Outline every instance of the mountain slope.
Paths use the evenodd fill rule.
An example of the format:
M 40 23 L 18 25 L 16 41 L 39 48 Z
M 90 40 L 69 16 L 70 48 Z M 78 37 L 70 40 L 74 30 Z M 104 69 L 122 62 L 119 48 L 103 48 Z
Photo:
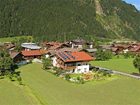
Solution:
M 28 35 L 32 35 L 38 38 L 43 39 L 47 38 L 49 40 L 66 40 L 75 38 L 80 37 L 88 39 L 90 39 L 93 37 L 116 38 L 120 38 L 125 37 L 138 39 L 139 38 L 140 30 L 140 12 L 136 10 L 134 6 L 127 4 L 124 2 L 120 0 L 0 0 L 0 35 L 1 37 L 5 36 Z
M 140 13 L 133 5 L 127 4 L 126 3 L 121 1 L 122 0 L 101 0 L 100 3 L 101 1 L 102 9 L 104 10 L 104 14 L 107 16 L 102 16 L 98 17 L 101 19 L 97 19 L 102 23 L 103 22 L 99 20 L 102 20 L 102 18 L 105 22 L 106 26 L 104 26 L 105 29 L 106 27 L 108 31 L 112 33 L 110 34 L 116 35 L 122 37 L 136 38 L 135 39 L 139 38 L 140 30 Z

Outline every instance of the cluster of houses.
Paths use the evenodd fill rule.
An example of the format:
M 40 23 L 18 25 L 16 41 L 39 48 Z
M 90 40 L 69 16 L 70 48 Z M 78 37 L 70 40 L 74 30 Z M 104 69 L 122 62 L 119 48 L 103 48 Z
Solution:
M 21 46 L 21 51 L 17 52 L 15 50 L 16 45 L 15 45 L 11 43 L 0 43 L 0 48 L 4 48 L 9 51 L 10 56 L 16 64 L 17 63 L 21 63 L 22 61 L 26 61 L 26 62 L 37 59 L 41 61 L 42 56 L 44 56 L 47 58 L 51 58 L 52 60 L 52 65 L 55 67 L 61 68 L 62 69 L 67 71 L 65 72 L 76 73 L 82 73 L 89 72 L 90 67 L 89 62 L 95 59 L 97 48 L 94 48 L 94 46 L 92 42 L 88 42 L 82 39 L 78 39 L 63 43 L 57 42 L 43 42 L 38 45 L 35 43 L 22 43 Z M 100 45 L 99 48 L 100 48 L 104 51 L 110 50 L 113 54 L 120 54 L 130 52 L 135 53 L 139 53 L 140 51 L 140 43 L 131 43 L 129 44 L 118 44 L 104 45 Z
M 47 58 L 51 58 L 52 60 L 52 65 L 55 67 L 62 68 L 60 69 L 66 70 L 66 72 L 76 73 L 80 73 L 89 72 L 89 64 L 88 62 L 93 60 L 95 59 L 93 53 L 92 53 L 89 55 L 86 51 L 90 50 L 91 52 L 97 50 L 93 48 L 93 43 L 89 42 L 84 41 L 86 40 L 81 39 L 77 39 L 67 42 L 63 43 L 57 42 L 43 42 L 38 45 L 35 43 L 22 43 L 21 46 L 21 51 L 17 52 L 15 49 L 16 45 L 15 45 L 11 43 L 2 43 L 4 44 L 0 46 L 4 48 L 9 51 L 10 56 L 13 60 L 14 62 L 18 64 L 18 63 L 22 64 L 20 63 L 24 61 L 28 62 L 32 60 L 41 61 L 42 56 L 44 56 Z
M 120 54 L 129 53 L 127 52 L 131 53 L 136 54 L 140 53 L 140 43 L 125 43 L 121 44 L 119 43 L 115 43 L 117 44 L 103 45 L 98 46 L 105 51 L 109 50 L 110 51 L 114 54 L 116 55 Z

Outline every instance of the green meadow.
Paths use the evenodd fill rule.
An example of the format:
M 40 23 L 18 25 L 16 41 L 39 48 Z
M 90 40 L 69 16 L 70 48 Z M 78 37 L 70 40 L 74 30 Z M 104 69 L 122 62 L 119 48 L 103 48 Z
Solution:
M 26 38 L 33 38 L 30 36 L 18 36 L 16 37 L 8 37 L 0 38 L 0 43 L 7 42 L 11 42 L 15 40 L 15 39 Z
M 116 79 L 109 81 L 97 83 L 92 81 L 84 84 L 78 84 L 70 83 L 48 72 L 41 69 L 43 65 L 39 64 L 32 64 L 21 67 L 19 70 L 22 72 L 23 82 L 31 89 L 33 93 L 41 103 L 41 104 L 46 105 L 46 104 L 51 105 L 139 105 L 140 98 L 140 89 L 139 91 L 140 85 L 140 81 L 138 80 L 127 77 L 118 76 Z
M 16 82 L 12 82 L 6 79 L 4 79 L 0 80 L 0 105 L 139 105 L 140 99 L 140 88 L 140 82 L 139 80 L 127 77 L 117 76 L 114 79 L 102 81 L 95 81 L 97 82 L 91 81 L 84 84 L 79 84 L 71 83 L 48 72 L 42 69 L 42 65 L 41 64 L 33 63 L 35 64 L 30 64 L 23 66 L 18 69 L 18 71 L 21 71 L 21 75 L 23 80 L 23 86 L 18 85 Z M 98 62 L 94 61 L 93 64 L 97 63 Z M 128 68 L 128 70 L 124 69 L 130 72 Z M 132 61 L 131 59 L 128 60 Z M 122 70 L 121 67 L 120 70 Z
M 37 100 L 26 86 L 19 86 L 18 84 L 14 83 L 10 82 L 12 81 L 4 80 L 0 80 L 0 105 L 40 105 L 40 102 Z
M 129 73 L 134 73 L 132 72 L 137 73 L 138 73 L 138 71 L 133 65 L 133 58 L 127 58 L 129 59 L 122 58 L 116 59 L 118 58 L 113 58 L 113 59 L 106 61 L 93 61 L 90 63 L 94 66 L 98 66 L 110 69 L 124 72 Z

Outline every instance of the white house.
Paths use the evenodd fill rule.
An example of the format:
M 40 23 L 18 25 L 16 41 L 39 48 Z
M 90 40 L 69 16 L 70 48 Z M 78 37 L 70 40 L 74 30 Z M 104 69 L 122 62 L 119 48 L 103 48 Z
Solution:
M 88 62 L 93 60 L 93 57 L 92 57 L 86 53 L 84 52 L 57 52 L 54 58 L 53 59 L 53 66 L 56 67 L 60 68 L 64 70 L 66 70 L 66 72 L 75 73 L 84 73 L 89 72 L 89 66 Z

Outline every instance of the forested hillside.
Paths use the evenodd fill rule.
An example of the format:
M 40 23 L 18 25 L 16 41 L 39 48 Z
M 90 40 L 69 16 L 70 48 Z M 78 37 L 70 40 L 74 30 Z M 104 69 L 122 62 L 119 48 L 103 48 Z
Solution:
M 94 37 L 113 38 L 120 38 L 124 37 L 133 38 L 137 39 L 140 38 L 140 13 L 134 6 L 127 4 L 121 0 L 0 0 L 0 37 L 9 36 L 29 35 L 33 35 L 35 37 L 40 39 L 57 40 L 67 40 L 79 37 L 90 39 Z

